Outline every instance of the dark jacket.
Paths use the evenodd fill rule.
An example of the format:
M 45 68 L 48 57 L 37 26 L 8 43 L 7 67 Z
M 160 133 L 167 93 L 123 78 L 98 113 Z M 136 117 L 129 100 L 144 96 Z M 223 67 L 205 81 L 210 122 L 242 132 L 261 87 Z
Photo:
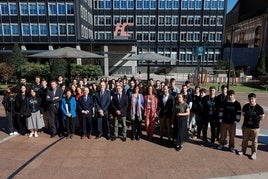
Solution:
M 169 118 L 171 118 L 173 114 L 174 109 L 175 101 L 174 97 L 171 95 L 169 95 L 167 101 L 165 105 L 164 105 L 163 101 L 164 95 L 162 95 L 159 99 L 159 109 L 160 107 L 159 117 L 163 117 L 165 116 Z
M 117 110 L 120 110 L 121 112 L 121 116 L 124 117 L 127 115 L 128 103 L 129 100 L 127 95 L 124 93 L 122 93 L 121 96 L 120 102 L 117 95 L 114 95 L 112 99 L 111 104 L 112 111 L 114 116 L 119 116 L 116 113 Z
M 82 110 L 88 110 L 89 112 L 90 113 L 86 115 L 92 116 L 92 111 L 94 103 L 93 102 L 93 97 L 90 95 L 87 96 L 87 100 L 86 101 L 83 94 L 81 97 L 80 96 L 77 102 L 77 110 L 79 115 L 85 115 L 83 114 L 82 114 Z

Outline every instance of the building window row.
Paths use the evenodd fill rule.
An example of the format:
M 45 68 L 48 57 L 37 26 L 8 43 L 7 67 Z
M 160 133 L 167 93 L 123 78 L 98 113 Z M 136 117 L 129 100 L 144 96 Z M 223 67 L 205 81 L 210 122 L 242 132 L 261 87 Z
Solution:
M 203 32 L 202 37 L 201 39 L 201 35 L 200 32 L 181 32 L 180 35 L 180 41 L 185 42 L 200 42 L 200 40 L 205 39 L 206 39 L 210 42 L 221 42 L 222 40 L 222 32 Z
M 223 10 L 225 6 L 225 1 L 227 0 L 204 0 L 204 9 L 210 9 L 217 10 L 215 9 Z
M 163 41 L 167 42 L 174 41 L 174 42 L 178 41 L 178 33 L 176 32 L 158 32 L 158 34 L 157 34 L 154 32 L 138 32 L 137 31 L 136 36 L 137 41 L 156 41 L 158 38 L 158 41 Z
M 104 40 L 112 39 L 112 33 L 110 32 L 96 32 L 95 35 L 95 39 Z
M 92 15 L 84 6 L 80 5 L 80 17 L 87 22 L 91 24 L 93 24 L 93 19 Z
M 116 25 L 118 23 L 122 24 L 125 23 L 134 23 L 134 19 L 133 16 L 114 16 L 113 22 L 114 20 L 114 25 Z
M 3 36 L 10 36 L 10 35 L 14 36 L 18 36 L 20 33 L 19 25 L 17 24 L 0 24 L 0 35 Z
M 74 13 L 74 7 L 73 3 L 48 3 L 49 13 L 49 15 L 73 15 Z
M 222 26 L 223 24 L 223 16 L 204 16 L 203 19 L 203 25 L 206 26 Z M 181 25 L 184 26 L 193 26 L 193 25 L 197 26 L 201 25 L 201 16 L 182 16 L 181 19 Z
M 196 56 L 195 53 L 195 48 L 180 48 L 179 53 L 179 62 L 183 62 L 182 63 L 186 62 L 190 63 L 193 62 L 197 62 Z M 205 54 L 203 58 L 202 59 L 202 63 L 205 62 L 214 62 L 218 60 L 220 60 L 220 49 L 219 49 L 207 48 L 209 49 L 205 49 Z
M 93 31 L 87 27 L 83 25 L 81 25 L 81 38 L 88 39 L 93 39 Z

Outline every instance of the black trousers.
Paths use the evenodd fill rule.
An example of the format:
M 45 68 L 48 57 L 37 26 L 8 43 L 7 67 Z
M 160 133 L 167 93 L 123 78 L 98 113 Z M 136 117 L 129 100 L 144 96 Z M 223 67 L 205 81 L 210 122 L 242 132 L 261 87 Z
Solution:
M 175 136 L 177 140 L 176 141 L 177 146 L 181 146 L 183 143 L 188 137 L 189 136 L 185 133 L 188 133 L 187 126 L 187 117 L 176 117 L 174 121 L 174 138 Z
M 14 121 L 15 117 L 14 112 L 12 111 L 6 111 L 6 116 L 8 123 L 8 128 L 10 133 L 16 132 L 15 131 L 15 119 Z
M 82 119 L 83 133 L 85 135 L 92 135 L 93 129 L 93 121 L 92 116 L 88 115 L 82 115 Z
M 63 121 L 61 117 L 61 111 L 56 109 L 56 108 L 52 109 L 49 109 L 49 113 L 50 117 L 49 122 L 51 133 L 52 134 L 54 135 L 58 133 L 58 134 L 62 134 L 63 132 L 64 124 L 63 126 Z
M 98 119 L 98 134 L 102 134 L 104 133 L 103 128 L 104 127 L 106 128 L 105 132 L 107 136 L 110 136 L 110 123 L 108 118 L 108 114 L 104 114 L 104 115 L 103 117 L 99 116 L 98 115 L 97 121 Z
M 75 130 L 75 128 L 76 118 L 68 117 L 67 117 L 65 121 L 66 129 L 68 136 L 70 134 L 74 134 Z
M 131 120 L 132 130 L 131 132 L 132 136 L 131 136 L 132 138 L 136 137 L 136 138 L 141 136 L 142 132 L 141 134 L 141 130 L 142 120 L 139 120 L 138 117 L 135 117 L 135 120 Z

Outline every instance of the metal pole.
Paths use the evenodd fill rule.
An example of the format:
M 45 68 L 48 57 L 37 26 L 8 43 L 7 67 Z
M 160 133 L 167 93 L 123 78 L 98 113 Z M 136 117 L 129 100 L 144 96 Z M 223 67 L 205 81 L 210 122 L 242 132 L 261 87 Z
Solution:
M 232 57 L 233 49 L 233 38 L 234 28 L 234 24 L 232 27 L 231 34 L 231 38 L 230 51 L 228 65 L 228 69 L 227 84 L 227 89 L 231 89 L 229 88 L 230 86 L 230 80 L 231 66 Z
M 147 63 L 147 85 L 149 85 L 150 73 L 150 60 L 148 60 Z

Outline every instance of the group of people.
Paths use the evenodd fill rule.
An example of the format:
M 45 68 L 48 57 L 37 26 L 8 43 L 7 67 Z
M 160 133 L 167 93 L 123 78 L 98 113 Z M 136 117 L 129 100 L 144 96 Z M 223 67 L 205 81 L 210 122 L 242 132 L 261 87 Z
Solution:
M 222 85 L 221 90 L 221 94 L 216 95 L 216 88 L 212 85 L 207 93 L 206 89 L 198 86 L 194 89 L 190 87 L 190 82 L 186 81 L 182 86 L 181 90 L 176 86 L 176 82 L 174 78 L 164 82 L 157 80 L 150 79 L 146 87 L 140 80 L 133 78 L 106 79 L 102 78 L 98 84 L 89 82 L 86 78 L 79 80 L 75 80 L 69 85 L 65 84 L 61 75 L 57 80 L 50 81 L 50 87 L 46 80 L 37 76 L 34 83 L 31 85 L 27 84 L 25 78 L 21 79 L 19 84 L 14 88 L 10 86 L 8 87 L 2 103 L 5 107 L 10 135 L 19 133 L 24 135 L 28 132 L 28 137 L 38 137 L 38 131 L 45 128 L 52 138 L 57 135 L 72 139 L 75 134 L 78 120 L 79 133 L 82 139 L 92 139 L 94 134 L 96 139 L 104 137 L 108 140 L 114 141 L 119 138 L 119 123 L 122 123 L 122 130 L 121 139 L 124 143 L 127 139 L 127 123 L 131 123 L 131 140 L 140 140 L 142 133 L 142 121 L 144 121 L 148 140 L 153 140 L 156 124 L 160 124 L 160 143 L 166 138 L 170 143 L 175 145 L 175 149 L 180 152 L 183 148 L 183 143 L 188 139 L 188 135 L 192 132 L 193 138 L 199 138 L 206 144 L 214 146 L 216 141 L 220 144 L 216 147 L 221 150 L 227 143 L 227 131 L 229 135 L 228 147 L 230 151 L 236 152 L 234 141 L 235 137 L 236 125 L 240 120 L 242 113 L 244 117 L 242 150 L 237 153 L 242 155 L 246 153 L 249 137 L 252 141 L 252 151 L 251 158 L 256 160 L 256 155 L 258 144 L 259 126 L 260 122 L 264 117 L 264 112 L 262 107 L 256 103 L 256 95 L 251 92 L 248 96 L 249 103 L 243 106 L 235 99 L 235 91 L 227 89 L 227 86 Z M 207 133 L 210 124 L 211 134 L 210 140 L 208 140 Z M 93 128 L 95 121 L 97 127 Z

